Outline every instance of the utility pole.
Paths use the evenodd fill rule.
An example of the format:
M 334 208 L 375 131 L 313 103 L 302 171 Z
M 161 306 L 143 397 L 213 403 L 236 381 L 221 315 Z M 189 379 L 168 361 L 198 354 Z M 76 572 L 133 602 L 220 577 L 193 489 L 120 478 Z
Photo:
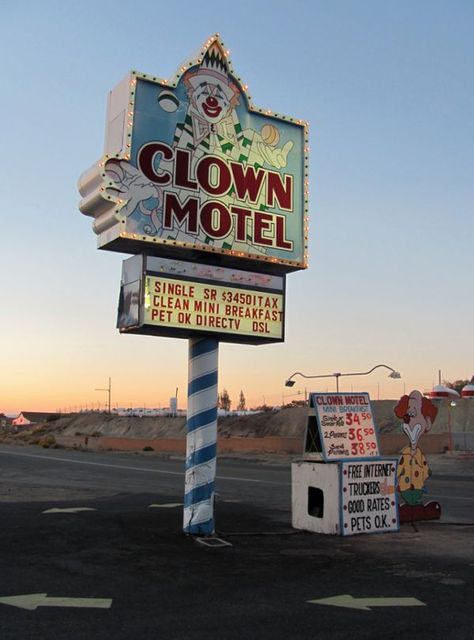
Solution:
M 108 413 L 111 414 L 111 379 L 109 376 L 108 382 L 109 380 L 108 388 L 96 388 L 95 391 L 107 391 L 108 393 Z

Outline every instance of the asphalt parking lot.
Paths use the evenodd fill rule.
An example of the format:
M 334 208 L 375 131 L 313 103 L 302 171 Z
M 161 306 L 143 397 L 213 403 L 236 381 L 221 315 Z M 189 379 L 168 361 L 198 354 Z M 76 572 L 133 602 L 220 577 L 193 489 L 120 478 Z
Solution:
M 1 479 L 2 543 L 0 547 L 0 627 L 2 640 L 19 639 L 52 640 L 56 639 L 103 638 L 110 635 L 119 640 L 135 638 L 199 639 L 211 636 L 225 639 L 246 638 L 414 638 L 472 639 L 474 635 L 474 562 L 473 527 L 470 523 L 428 522 L 402 526 L 398 533 L 345 537 L 316 535 L 292 530 L 289 506 L 274 494 L 278 486 L 274 469 L 266 470 L 254 505 L 248 497 L 250 465 L 242 466 L 242 483 L 235 476 L 235 491 L 224 491 L 216 505 L 217 532 L 230 546 L 208 547 L 182 534 L 181 478 L 163 466 L 164 476 L 138 471 L 150 467 L 151 459 L 125 464 L 125 458 L 113 458 L 111 464 L 120 468 L 120 485 L 105 488 L 92 466 L 75 465 L 76 475 L 66 473 L 67 462 L 29 459 L 37 467 L 31 485 L 17 462 L 0 453 L 2 465 Z M 81 458 L 85 463 L 99 460 L 95 457 Z M 63 479 L 62 486 L 57 486 L 59 472 Z M 62 460 L 70 454 L 61 452 Z

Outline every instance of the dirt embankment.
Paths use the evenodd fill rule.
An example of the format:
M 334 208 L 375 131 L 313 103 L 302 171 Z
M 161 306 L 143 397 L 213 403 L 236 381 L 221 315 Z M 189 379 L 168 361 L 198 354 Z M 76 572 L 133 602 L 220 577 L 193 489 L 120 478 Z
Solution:
M 64 436 L 86 435 L 92 437 L 140 438 L 144 439 L 163 438 L 181 438 L 186 436 L 186 417 L 124 417 L 99 413 L 84 413 L 64 416 L 50 423 L 51 430 Z M 261 438 L 266 437 L 303 438 L 306 426 L 308 411 L 307 407 L 294 407 L 248 415 L 231 415 L 218 418 L 218 434 L 220 438 L 241 437 Z M 393 414 L 394 401 L 386 400 L 372 402 L 374 419 L 380 433 L 391 432 L 399 429 L 399 422 Z
M 0 441 L 22 441 L 48 447 L 57 445 L 95 449 L 147 450 L 183 453 L 185 449 L 186 421 L 185 417 L 122 417 L 111 415 L 95 413 L 63 416 L 46 424 L 23 427 L 15 433 L 10 429 L 0 435 Z M 241 416 L 233 415 L 218 418 L 218 447 L 221 452 L 275 452 L 298 453 L 302 451 L 308 411 L 305 406 Z M 458 407 L 450 408 L 446 405 L 441 406 L 431 434 L 424 436 L 424 447 L 435 446 L 436 450 L 446 448 L 446 435 L 450 429 L 454 432 L 468 432 L 474 430 L 474 402 L 460 401 Z M 384 453 L 396 453 L 405 443 L 405 436 L 401 433 L 400 422 L 393 413 L 396 402 L 392 400 L 372 401 L 374 420 L 381 438 L 381 446 Z
M 186 445 L 186 417 L 122 417 L 97 413 L 95 414 L 77 414 L 60 417 L 43 425 L 33 425 L 19 429 L 16 433 L 11 429 L 0 435 L 0 440 L 30 443 L 46 447 L 62 446 L 95 450 L 110 450 L 149 451 L 184 454 Z M 218 448 L 221 453 L 301 453 L 307 417 L 307 408 L 293 408 L 275 412 L 273 411 L 249 415 L 220 417 L 218 423 Z
M 95 413 L 65 415 L 42 425 L 31 425 L 31 427 L 19 427 L 18 436 L 36 433 L 36 435 L 50 433 L 69 437 L 76 436 L 157 439 L 162 438 L 169 439 L 184 438 L 186 434 L 186 417 L 125 417 Z M 220 438 L 239 437 L 303 437 L 307 416 L 307 408 L 296 407 L 277 411 L 270 411 L 251 415 L 218 417 L 218 433 Z

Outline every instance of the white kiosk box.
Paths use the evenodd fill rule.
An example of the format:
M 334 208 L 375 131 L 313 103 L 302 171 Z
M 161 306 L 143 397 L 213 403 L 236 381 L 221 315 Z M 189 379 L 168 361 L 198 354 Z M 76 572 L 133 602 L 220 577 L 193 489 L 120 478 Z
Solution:
M 378 440 L 368 393 L 363 392 L 351 393 L 311 393 L 303 459 L 292 464 L 292 527 L 319 533 L 347 535 L 381 532 L 398 531 L 399 523 L 397 503 L 395 494 L 397 463 L 397 458 L 385 458 L 380 456 Z

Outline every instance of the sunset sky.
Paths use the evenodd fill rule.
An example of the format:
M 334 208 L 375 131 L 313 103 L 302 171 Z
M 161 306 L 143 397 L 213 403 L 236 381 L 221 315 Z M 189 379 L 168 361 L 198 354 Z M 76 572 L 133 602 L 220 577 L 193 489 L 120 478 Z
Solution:
M 106 99 L 109 91 L 132 69 L 166 78 L 216 31 L 222 35 L 237 74 L 251 87 L 254 104 L 310 122 L 310 267 L 287 276 L 286 342 L 268 346 L 219 345 L 219 391 L 226 387 L 235 407 L 241 389 L 249 405 L 276 404 L 303 396 L 305 390 L 335 391 L 334 377 L 311 382 L 299 378 L 292 389 L 284 388 L 284 380 L 296 370 L 311 375 L 365 371 L 382 362 L 401 372 L 401 380 L 391 380 L 383 368 L 361 378 L 340 378 L 341 390 L 368 391 L 372 398 L 395 398 L 412 389 L 426 390 L 438 382 L 438 369 L 444 379 L 470 378 L 474 373 L 474 82 L 474 5 L 471 0 L 398 0 L 325 0 L 215 3 L 145 1 L 21 0 L 0 5 L 0 52 L 3 63 L 1 90 L 2 132 L 0 166 L 2 245 L 0 253 L 0 412 L 75 410 L 106 405 L 108 378 L 112 379 L 112 406 L 167 406 L 177 387 L 179 408 L 186 406 L 187 340 L 118 334 L 115 322 L 123 254 L 98 251 L 90 220 L 78 211 L 77 179 L 103 152 Z

